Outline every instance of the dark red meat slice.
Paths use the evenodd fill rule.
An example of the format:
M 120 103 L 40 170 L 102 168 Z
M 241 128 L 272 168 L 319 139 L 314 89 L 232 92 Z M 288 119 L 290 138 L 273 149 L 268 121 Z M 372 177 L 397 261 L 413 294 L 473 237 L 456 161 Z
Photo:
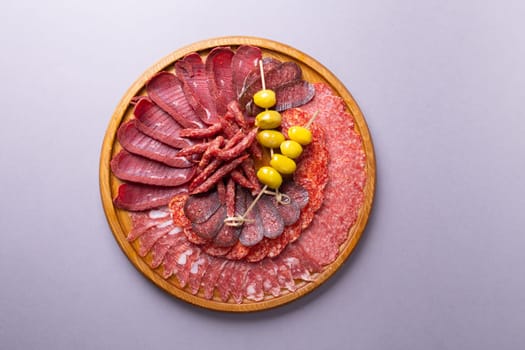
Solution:
M 277 103 L 273 108 L 278 111 L 282 111 L 302 105 L 308 102 L 314 97 L 315 91 L 313 85 L 306 81 L 302 80 L 297 80 L 284 85 L 280 86 L 275 90 L 276 95 L 276 99 Z
M 196 234 L 205 239 L 210 239 L 214 238 L 224 225 L 224 221 L 226 217 L 226 210 L 225 206 L 221 205 L 217 211 L 207 220 L 201 223 L 192 223 L 192 229 Z
M 302 209 L 308 204 L 309 198 L 309 194 L 307 190 L 293 181 L 287 181 L 283 183 L 280 189 L 281 192 L 287 195 L 297 203 L 300 209 Z
M 168 204 L 173 196 L 178 194 L 187 192 L 187 187 L 184 185 L 173 187 L 163 187 L 131 183 L 124 183 L 119 186 L 118 193 L 113 203 L 119 208 L 131 211 L 141 211 L 160 207 Z
M 265 73 L 265 78 L 266 88 L 276 90 L 280 86 L 284 85 L 296 80 L 301 79 L 302 75 L 301 69 L 297 63 L 291 61 L 287 61 L 272 69 L 269 72 Z M 239 98 L 239 102 L 241 106 L 245 106 L 251 101 L 254 94 L 262 89 L 262 82 L 260 79 L 256 79 L 253 83 L 245 88 L 242 94 Z
M 222 116 L 226 113 L 228 103 L 237 98 L 233 90 L 232 71 L 232 60 L 234 53 L 229 47 L 215 47 L 208 55 L 205 63 L 208 76 L 208 83 L 210 92 L 216 103 L 217 112 Z
M 217 191 L 212 191 L 197 195 L 193 195 L 188 197 L 184 206 L 184 214 L 191 222 L 196 223 L 201 223 L 207 221 L 217 210 L 220 206 L 220 202 L 219 200 Z
M 290 200 L 286 204 L 280 203 L 273 197 L 272 201 L 278 212 L 285 226 L 293 225 L 299 219 L 300 215 L 300 208 L 297 202 L 290 196 Z
M 169 114 L 181 125 L 186 128 L 192 128 L 203 127 L 204 125 L 187 100 L 184 92 L 182 83 L 174 74 L 167 72 L 161 72 L 152 77 L 151 79 L 146 85 L 146 89 L 149 97 L 161 108 Z
M 238 185 L 236 190 L 232 185 L 232 181 L 229 181 L 226 193 L 226 199 L 227 213 L 228 217 L 232 217 L 236 215 L 242 215 L 246 209 L 246 195 Z M 221 247 L 232 247 L 238 240 L 242 227 L 230 226 L 225 224 L 214 239 L 214 245 Z
M 236 51 L 232 59 L 232 77 L 234 92 L 239 96 L 243 88 L 244 82 L 247 76 L 253 69 L 257 67 L 259 61 L 262 57 L 262 53 L 259 47 L 250 46 L 244 45 L 246 46 L 239 46 Z
M 243 90 L 245 90 L 246 89 L 256 81 L 261 79 L 260 70 L 259 64 L 255 69 L 251 71 L 245 79 L 243 86 Z M 262 61 L 263 61 L 263 67 L 265 75 L 265 78 L 268 72 L 282 64 L 282 62 L 274 58 L 269 57 L 265 57 Z
M 281 293 L 281 288 L 278 280 L 277 271 L 277 267 L 274 262 L 270 259 L 265 259 L 261 262 L 263 271 L 263 289 L 265 293 L 271 293 L 274 297 L 278 297 Z
M 184 230 L 184 234 L 189 242 L 190 242 L 197 245 L 202 245 L 207 243 L 208 241 L 208 239 L 206 239 L 200 236 L 193 231 L 191 227 L 185 227 Z
M 133 119 L 119 126 L 117 134 L 117 138 L 122 147 L 131 153 L 133 153 L 150 159 L 158 161 L 170 166 L 180 168 L 185 168 L 193 166 L 193 163 L 186 157 L 181 157 L 177 155 L 179 149 L 174 148 L 152 138 L 141 132 L 137 128 L 137 119 Z
M 209 265 L 210 257 L 204 253 L 200 253 L 199 257 L 191 264 L 190 271 L 189 283 L 190 291 L 193 295 L 197 294 L 200 288 L 202 279 Z
M 135 105 L 134 114 L 137 119 L 137 128 L 145 134 L 159 141 L 176 148 L 184 148 L 192 145 L 196 142 L 182 137 L 179 134 L 182 129 L 181 125 L 177 123 L 174 119 L 159 107 L 146 98 L 143 98 Z
M 187 55 L 182 59 L 177 61 L 175 64 L 175 70 L 177 75 L 182 81 L 184 85 L 183 88 L 189 103 L 203 122 L 210 125 L 216 123 L 218 119 L 215 103 L 209 89 L 208 83 L 208 79 L 205 66 L 199 54 L 194 52 Z
M 161 163 L 144 158 L 140 156 L 134 155 L 122 149 L 111 161 L 111 170 L 118 179 L 152 185 L 165 186 L 177 186 L 182 185 L 190 181 L 193 177 L 195 173 L 195 168 L 173 168 Z
M 243 224 L 241 232 L 239 237 L 239 241 L 243 246 L 248 247 L 254 246 L 262 240 L 264 236 L 264 230 L 260 215 L 258 213 L 258 208 L 256 204 L 252 209 L 245 217 L 246 220 Z M 247 203 L 251 203 L 253 200 L 252 196 L 248 196 Z
M 203 277 L 201 283 L 203 290 L 203 297 L 209 300 L 213 298 L 215 287 L 223 269 L 225 265 L 229 262 L 228 260 L 220 259 L 209 257 L 209 264 Z
M 179 232 L 170 232 L 158 240 L 154 245 L 151 250 L 153 259 L 152 257 L 151 267 L 156 268 L 160 266 L 170 248 L 178 243 L 183 241 L 184 239 L 183 235 Z
M 229 298 L 232 285 L 232 280 L 231 282 L 232 275 L 235 269 L 236 263 L 229 261 L 225 264 L 224 264 L 219 275 L 219 277 L 216 282 L 216 287 L 222 301 L 227 302 Z
M 282 234 L 284 228 L 284 224 L 283 220 L 278 211 L 273 201 L 271 196 L 263 195 L 256 204 L 257 208 L 257 212 L 260 217 L 261 222 L 265 237 L 272 239 L 277 237 Z
M 135 212 L 131 213 L 130 218 L 132 222 L 132 228 L 127 237 L 128 241 L 133 241 L 146 232 L 150 228 L 154 226 L 168 223 L 172 221 L 170 216 L 170 212 L 164 207 L 157 210 L 153 210 L 146 212 Z
M 171 222 L 166 224 L 161 224 L 148 229 L 149 230 L 139 237 L 140 246 L 139 251 L 139 255 L 142 257 L 146 256 L 155 243 L 162 237 L 166 235 L 171 232 L 176 233 L 183 231 L 180 228 L 175 226 Z
M 242 303 L 243 298 L 244 290 L 245 279 L 251 265 L 241 261 L 236 263 L 233 272 L 231 276 L 231 295 L 234 301 L 239 304 Z
M 262 267 L 260 263 L 256 264 L 250 264 L 247 273 L 245 277 L 244 286 L 244 297 L 249 300 L 260 301 L 264 299 L 264 293 L 263 284 L 264 272 Z

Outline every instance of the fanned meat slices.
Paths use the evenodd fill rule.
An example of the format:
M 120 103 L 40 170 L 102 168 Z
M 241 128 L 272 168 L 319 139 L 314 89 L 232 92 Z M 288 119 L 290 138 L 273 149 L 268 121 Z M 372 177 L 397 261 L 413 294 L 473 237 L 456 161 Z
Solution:
M 170 248 L 185 239 L 184 238 L 180 231 L 176 232 L 177 231 L 170 231 L 168 234 L 160 238 L 154 245 L 151 250 L 152 254 L 152 260 L 151 267 L 156 268 L 160 266 Z
M 138 130 L 136 119 L 132 119 L 119 127 L 117 134 L 117 138 L 122 147 L 131 153 L 136 154 L 163 163 L 172 167 L 183 168 L 187 168 L 193 166 L 191 160 L 186 157 L 182 157 L 178 156 L 179 149 L 171 147 L 159 141 L 154 139 Z
M 132 228 L 127 237 L 127 241 L 133 241 L 139 237 L 143 234 L 150 228 L 158 225 L 162 225 L 171 222 L 170 211 L 165 207 L 154 210 L 151 210 L 147 212 L 144 211 L 140 212 L 135 212 L 131 213 L 130 218 L 132 222 Z
M 264 232 L 264 236 L 271 239 L 275 238 L 282 234 L 284 228 L 284 224 L 283 220 L 270 196 L 263 195 L 259 200 L 256 205 L 257 209 L 257 213 L 260 217 L 261 224 Z
M 151 228 L 146 232 L 140 236 L 139 240 L 140 244 L 139 255 L 142 257 L 146 256 L 155 243 L 162 237 L 170 233 L 175 234 L 181 232 L 181 228 L 174 226 L 171 222 L 166 224 L 160 225 Z
M 288 109 L 303 105 L 310 101 L 315 96 L 315 90 L 313 85 L 304 80 L 298 79 L 280 86 L 275 89 L 276 99 L 276 104 L 273 108 L 278 111 L 281 112 Z M 251 100 L 247 105 L 246 109 L 250 114 L 255 115 L 264 110 L 258 107 Z
M 207 254 L 200 253 L 199 258 L 192 262 L 190 269 L 189 283 L 190 291 L 193 295 L 197 294 L 201 286 L 201 281 L 207 270 L 209 266 L 210 262 L 210 258 Z
M 204 123 L 210 125 L 214 124 L 218 122 L 218 116 L 214 100 L 210 92 L 208 84 L 208 77 L 205 65 L 202 60 L 201 56 L 197 53 L 191 53 L 175 63 L 175 69 L 177 76 L 183 83 L 183 89 L 190 104 Z
M 159 141 L 176 148 L 183 148 L 191 146 L 196 143 L 192 140 L 181 137 L 179 134 L 182 129 L 181 125 L 177 123 L 174 119 L 163 110 L 152 102 L 147 98 L 141 98 L 134 107 L 134 114 L 137 120 L 137 128 L 145 134 Z
M 209 219 L 201 223 L 192 223 L 192 230 L 198 235 L 206 240 L 214 238 L 224 225 L 224 221 L 226 217 L 226 208 L 221 205 Z
M 111 170 L 118 179 L 150 185 L 167 186 L 177 186 L 182 185 L 190 181 L 193 177 L 195 173 L 195 168 L 174 168 L 158 162 L 132 154 L 122 149 L 111 161 Z
M 238 47 L 232 59 L 232 75 L 233 87 L 237 97 L 241 94 L 244 84 L 245 80 L 249 73 L 257 67 L 259 61 L 262 57 L 262 53 L 260 48 L 254 46 L 244 45 Z
M 212 96 L 216 103 L 216 107 L 217 111 L 220 115 L 224 115 L 227 111 L 227 107 L 228 103 L 236 98 L 233 88 L 232 73 L 232 60 L 235 53 L 228 47 L 216 47 L 207 56 L 205 64 L 208 77 L 208 85 Z
M 167 72 L 160 72 L 150 79 L 150 80 L 146 85 L 147 92 L 152 101 L 165 111 L 181 125 L 186 128 L 196 128 L 203 127 L 204 125 L 187 100 L 184 92 L 182 83 L 174 74 Z
M 184 207 L 184 213 L 187 218 L 193 223 L 201 223 L 207 221 L 217 210 L 221 205 L 218 195 L 218 191 L 210 191 L 202 194 L 189 196 L 186 201 Z

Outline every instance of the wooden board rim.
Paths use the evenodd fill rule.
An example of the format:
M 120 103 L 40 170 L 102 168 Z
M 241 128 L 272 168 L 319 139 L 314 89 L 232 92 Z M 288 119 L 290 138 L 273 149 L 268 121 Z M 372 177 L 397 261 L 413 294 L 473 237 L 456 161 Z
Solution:
M 361 237 L 366 226 L 372 207 L 375 191 L 376 173 L 375 156 L 372 141 L 369 130 L 363 115 L 358 105 L 350 93 L 338 78 L 319 62 L 302 52 L 288 45 L 268 39 L 246 36 L 230 36 L 209 39 L 197 42 L 181 48 L 169 54 L 147 69 L 129 88 L 117 106 L 110 120 L 101 149 L 99 181 L 100 181 L 100 192 L 104 211 L 113 235 L 122 250 L 134 266 L 148 279 L 166 292 L 191 304 L 216 311 L 239 312 L 249 312 L 266 310 L 286 304 L 307 294 L 321 285 L 333 275 L 344 263 L 355 248 Z M 240 304 L 224 303 L 199 297 L 180 289 L 164 279 L 148 265 L 126 238 L 127 234 L 124 230 L 117 214 L 121 210 L 114 207 L 112 198 L 110 162 L 116 138 L 116 132 L 124 117 L 130 101 L 143 87 L 152 76 L 188 53 L 205 51 L 217 46 L 236 46 L 238 45 L 253 45 L 265 50 L 281 53 L 288 56 L 297 61 L 300 65 L 309 67 L 320 75 L 344 101 L 354 118 L 357 131 L 361 136 L 366 159 L 366 182 L 364 190 L 365 199 L 354 225 L 350 228 L 349 237 L 345 243 L 340 246 L 340 253 L 334 262 L 327 266 L 312 282 L 300 284 L 298 289 L 294 292 L 285 294 L 279 297 L 261 301 Z

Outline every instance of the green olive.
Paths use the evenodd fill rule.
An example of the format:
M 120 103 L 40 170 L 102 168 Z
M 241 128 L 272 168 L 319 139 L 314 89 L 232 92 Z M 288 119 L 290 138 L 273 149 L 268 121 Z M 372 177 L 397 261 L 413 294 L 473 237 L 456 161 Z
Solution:
M 288 135 L 289 139 L 290 139 L 297 142 L 302 145 L 307 145 L 311 143 L 312 141 L 312 135 L 310 131 L 310 130 L 300 126 L 291 126 L 288 131 Z
M 269 166 L 262 166 L 257 172 L 257 176 L 260 182 L 268 186 L 269 188 L 274 189 L 278 189 L 282 183 L 282 177 L 277 170 Z
M 281 153 L 286 156 L 292 159 L 296 159 L 297 158 L 301 155 L 303 150 L 301 145 L 297 142 L 292 140 L 285 140 L 285 141 L 281 143 L 280 148 Z
M 276 103 L 276 96 L 274 91 L 269 89 L 263 89 L 265 90 L 261 90 L 254 94 L 253 99 L 255 104 L 258 106 L 262 108 L 269 108 L 275 105 Z
M 270 162 L 270 165 L 280 173 L 283 174 L 292 174 L 296 169 L 296 165 L 295 161 L 284 155 L 280 154 L 274 154 Z
M 283 141 L 285 140 L 284 136 L 281 132 L 274 130 L 261 130 L 257 135 L 257 139 L 260 144 L 265 147 L 270 148 L 278 148 Z
M 280 113 L 274 110 L 266 110 L 261 112 L 256 116 L 255 123 L 256 126 L 262 129 L 273 129 L 279 127 L 281 124 L 281 117 Z

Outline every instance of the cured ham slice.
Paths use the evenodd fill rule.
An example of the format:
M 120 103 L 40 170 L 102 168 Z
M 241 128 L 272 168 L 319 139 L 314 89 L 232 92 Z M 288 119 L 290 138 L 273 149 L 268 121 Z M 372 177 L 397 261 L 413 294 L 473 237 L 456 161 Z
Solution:
M 257 212 L 260 217 L 260 219 L 264 234 L 265 237 L 270 238 L 275 238 L 282 234 L 284 228 L 284 224 L 283 220 L 270 196 L 263 195 L 257 203 Z
M 139 184 L 137 183 L 124 183 L 119 186 L 118 193 L 114 200 L 115 205 L 120 208 L 131 211 L 142 211 L 157 208 L 168 204 L 173 196 L 183 193 L 187 193 L 187 187 L 184 185 L 173 187 L 163 187 Z
M 128 241 L 133 241 L 139 237 L 149 229 L 149 228 L 171 222 L 170 213 L 166 207 L 155 210 L 151 210 L 147 212 L 135 212 L 131 213 L 130 217 L 132 222 L 132 228 L 127 237 Z
M 154 245 L 151 250 L 153 259 L 152 258 L 151 268 L 156 268 L 160 266 L 166 255 L 168 251 L 171 247 L 176 245 L 184 239 L 183 235 L 178 231 L 170 231 L 168 234 L 160 238 Z
M 159 141 L 176 148 L 182 148 L 192 146 L 196 142 L 182 137 L 179 134 L 182 129 L 181 125 L 177 123 L 174 119 L 159 107 L 153 103 L 147 98 L 141 98 L 134 107 L 134 114 L 137 119 L 137 128 L 145 134 Z
M 228 260 L 220 260 L 213 257 L 209 257 L 209 263 L 204 275 L 201 280 L 201 285 L 203 290 L 203 294 L 204 298 L 210 300 L 213 296 L 216 284 L 224 267 L 228 262 Z
M 191 53 L 175 63 L 175 70 L 177 75 L 182 81 L 184 85 L 183 88 L 188 101 L 202 121 L 207 124 L 211 125 L 218 122 L 218 117 L 215 102 L 210 92 L 208 84 L 208 74 L 207 76 L 205 65 L 202 61 L 201 56 L 197 53 Z
M 144 234 L 139 238 L 140 245 L 139 254 L 142 257 L 146 256 L 155 243 L 162 237 L 170 233 L 174 234 L 178 233 L 182 231 L 182 229 L 173 225 L 171 222 L 167 224 L 162 224 L 151 228 Z
M 232 275 L 235 269 L 236 265 L 233 261 L 229 261 L 223 265 L 220 273 L 218 278 L 216 282 L 216 287 L 220 297 L 223 302 L 227 302 L 229 298 L 232 285 L 231 281 Z
M 232 59 L 232 75 L 233 87 L 237 97 L 240 96 L 242 90 L 244 85 L 244 82 L 248 74 L 257 67 L 259 61 L 262 57 L 262 51 L 257 47 L 245 45 L 238 47 Z
M 235 267 L 231 276 L 231 282 L 230 280 L 231 288 L 231 295 L 234 301 L 239 304 L 242 303 L 244 292 L 245 279 L 247 275 L 251 268 L 251 265 L 242 261 L 235 264 Z
M 119 126 L 117 134 L 117 139 L 124 149 L 130 152 L 153 160 L 158 161 L 170 166 L 180 168 L 185 168 L 193 166 L 193 163 L 186 157 L 181 157 L 177 155 L 179 149 L 174 148 L 152 138 L 137 129 L 137 119 L 133 119 Z
M 193 177 L 195 173 L 195 168 L 173 168 L 149 159 L 134 155 L 122 149 L 111 161 L 111 169 L 116 177 L 120 179 L 135 182 L 152 185 L 167 186 L 178 186 L 189 182 Z
M 229 47 L 216 47 L 207 56 L 205 65 L 208 76 L 208 85 L 212 96 L 216 102 L 216 107 L 217 111 L 220 115 L 224 115 L 227 111 L 227 104 L 237 98 L 233 90 L 232 71 L 232 61 L 234 53 Z
M 174 74 L 167 72 L 160 72 L 153 77 L 146 85 L 147 93 L 151 100 L 171 116 L 179 124 L 186 128 L 196 128 L 203 127 L 204 125 L 187 100 L 184 92 L 182 83 Z

